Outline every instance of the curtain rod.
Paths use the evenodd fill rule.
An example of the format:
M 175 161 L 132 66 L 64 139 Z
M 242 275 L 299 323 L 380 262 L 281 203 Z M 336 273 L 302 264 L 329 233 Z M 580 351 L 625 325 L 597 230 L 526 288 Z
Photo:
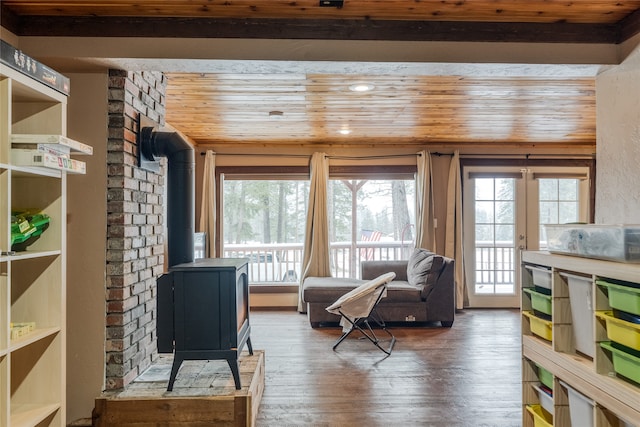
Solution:
M 272 157 L 288 157 L 303 158 L 307 158 L 312 157 L 309 155 L 299 154 L 265 153 L 221 153 L 215 152 L 216 156 L 248 156 L 255 157 L 259 156 Z M 206 151 L 200 153 L 201 157 L 206 155 Z
M 504 154 L 500 153 L 488 154 L 464 154 L 460 153 L 460 158 L 491 158 L 502 157 L 513 158 L 536 159 L 561 158 L 565 157 L 577 159 L 590 158 L 594 158 L 596 154 L 566 154 L 562 153 L 552 154 L 545 153 L 533 154 L 529 153 L 525 154 Z M 218 156 L 246 156 L 257 157 L 261 156 L 268 157 L 281 157 L 304 158 L 310 158 L 312 155 L 302 154 L 264 153 L 214 153 Z M 330 159 L 353 160 L 358 160 L 408 157 L 421 156 L 420 152 L 413 154 L 382 155 L 374 156 L 325 156 Z M 455 153 L 430 152 L 431 155 L 439 157 L 446 156 L 452 157 Z M 199 153 L 201 156 L 205 156 L 207 151 Z
M 214 153 L 218 156 L 246 156 L 257 157 L 261 156 L 268 157 L 285 157 L 306 158 L 310 158 L 312 155 L 281 154 L 283 153 Z M 327 155 L 326 157 L 330 159 L 358 160 L 359 159 L 394 158 L 421 156 L 420 152 L 413 154 L 380 155 L 374 156 L 335 156 Z M 453 153 L 446 154 L 444 153 L 435 152 L 431 155 L 442 156 L 453 156 Z M 201 152 L 200 155 L 205 156 L 207 152 Z
M 413 154 L 405 154 L 389 155 L 367 156 L 324 156 L 330 159 L 351 160 L 375 159 L 392 158 L 397 158 L 410 157 L 421 156 L 420 152 Z

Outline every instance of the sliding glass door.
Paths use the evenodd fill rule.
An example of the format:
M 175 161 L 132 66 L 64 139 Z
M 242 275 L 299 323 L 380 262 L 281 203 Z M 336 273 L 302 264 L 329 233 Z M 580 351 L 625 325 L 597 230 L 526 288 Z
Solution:
M 552 224 L 587 221 L 589 193 L 588 188 L 588 167 L 567 168 L 531 167 L 526 168 L 512 167 L 465 167 L 464 172 L 464 187 L 465 261 L 470 307 L 519 307 L 520 250 L 545 249 L 546 237 L 543 224 Z

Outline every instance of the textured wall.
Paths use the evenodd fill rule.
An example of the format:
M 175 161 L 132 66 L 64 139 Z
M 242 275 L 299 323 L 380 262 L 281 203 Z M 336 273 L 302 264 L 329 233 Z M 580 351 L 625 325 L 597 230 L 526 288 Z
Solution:
M 167 79 L 160 73 L 110 70 L 108 95 L 109 109 L 107 168 L 107 219 L 106 290 L 107 294 L 106 335 L 106 390 L 123 388 L 145 370 L 156 356 L 156 279 L 164 270 L 163 204 L 164 184 L 163 175 L 145 171 L 136 166 L 138 125 L 137 118 L 142 113 L 160 124 L 164 124 L 164 102 Z
M 599 74 L 596 81 L 597 119 L 597 164 L 595 222 L 601 224 L 640 224 L 640 42 L 622 64 Z

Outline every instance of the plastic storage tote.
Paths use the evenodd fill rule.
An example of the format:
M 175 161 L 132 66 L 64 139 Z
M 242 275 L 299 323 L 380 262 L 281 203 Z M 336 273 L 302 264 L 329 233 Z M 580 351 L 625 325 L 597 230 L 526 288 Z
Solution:
M 576 350 L 592 358 L 594 357 L 595 353 L 594 326 L 594 314 L 592 296 L 592 291 L 593 283 L 591 278 L 587 277 L 570 274 L 564 272 L 559 274 L 566 278 L 568 283 L 574 336 Z
M 529 288 L 523 288 L 523 292 L 524 292 L 530 295 L 532 307 L 533 309 L 550 316 L 552 315 L 552 300 L 551 296 L 537 291 L 533 289 Z
M 550 224 L 545 226 L 547 241 L 547 247 L 550 252 L 623 262 L 640 262 L 640 225 L 610 225 L 588 224 Z
M 524 315 L 530 319 L 530 328 L 532 333 L 546 340 L 551 341 L 552 339 L 552 322 L 538 317 L 531 312 L 523 311 L 523 315 Z
M 551 415 L 553 415 L 554 409 L 553 401 L 553 397 L 544 390 L 538 385 L 533 385 L 534 390 L 537 392 L 539 399 L 541 407 Z
M 608 311 L 597 312 L 597 316 L 606 321 L 607 337 L 611 340 L 637 351 L 640 351 L 640 324 L 628 322 L 614 317 L 612 312 Z
M 553 374 L 543 367 L 537 364 L 536 365 L 538 372 L 538 377 L 541 383 L 550 389 L 553 390 L 554 381 Z
M 615 346 L 615 343 L 605 342 L 600 342 L 601 347 L 610 351 L 611 351 L 613 361 L 614 371 L 621 376 L 629 379 L 639 384 L 640 384 L 640 358 L 625 351 Z
M 571 424 L 572 427 L 594 427 L 594 407 L 595 405 L 594 401 L 583 395 L 561 380 L 562 386 L 566 388 L 568 392 L 569 408 Z
M 533 415 L 534 421 L 534 427 L 553 427 L 553 421 L 551 415 L 543 411 L 541 405 L 527 405 L 526 407 L 527 411 Z
M 525 265 L 525 268 L 531 272 L 534 286 L 536 287 L 539 292 L 543 292 L 551 295 L 551 270 L 547 268 L 530 265 Z
M 602 279 L 600 279 L 596 281 L 597 285 L 603 286 L 608 289 L 608 295 L 609 305 L 613 308 L 640 316 L 640 284 L 638 288 L 613 282 Z

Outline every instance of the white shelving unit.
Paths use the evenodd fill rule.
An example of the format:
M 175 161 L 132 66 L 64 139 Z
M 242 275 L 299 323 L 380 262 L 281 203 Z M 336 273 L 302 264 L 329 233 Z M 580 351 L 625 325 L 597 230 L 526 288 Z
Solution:
M 534 386 L 540 383 L 540 366 L 553 376 L 553 426 L 571 426 L 567 385 L 594 402 L 592 418 L 594 427 L 614 427 L 628 425 L 623 422 L 640 423 L 640 385 L 619 376 L 614 370 L 611 353 L 600 346 L 600 342 L 609 341 L 605 323 L 598 318 L 596 312 L 611 309 L 606 289 L 596 284 L 596 279 L 605 278 L 640 284 L 640 264 L 631 264 L 552 254 L 538 251 L 525 251 L 522 255 L 523 266 L 548 268 L 551 281 L 551 332 L 549 340 L 532 331 L 532 318 L 526 314 L 533 311 L 531 295 L 526 292 L 522 292 L 522 337 L 523 367 L 522 371 L 523 393 L 523 427 L 534 427 L 534 417 L 527 409 L 527 405 L 540 405 L 540 400 Z M 572 308 L 568 280 L 571 276 L 582 278 L 589 288 L 590 308 L 591 315 L 585 320 L 592 326 L 590 337 L 593 343 L 593 358 L 576 349 L 576 335 L 584 331 L 584 325 L 573 325 Z M 522 288 L 534 287 L 532 268 L 522 268 Z
M 64 426 L 66 422 L 66 337 L 66 172 L 60 169 L 17 165 L 12 162 L 12 137 L 16 135 L 66 135 L 66 114 L 67 96 L 4 64 L 0 64 L 0 427 L 45 426 Z M 36 209 L 49 216 L 50 222 L 47 230 L 24 251 L 11 251 L 11 212 L 19 209 Z M 35 322 L 36 329 L 12 340 L 10 324 L 14 323 Z

